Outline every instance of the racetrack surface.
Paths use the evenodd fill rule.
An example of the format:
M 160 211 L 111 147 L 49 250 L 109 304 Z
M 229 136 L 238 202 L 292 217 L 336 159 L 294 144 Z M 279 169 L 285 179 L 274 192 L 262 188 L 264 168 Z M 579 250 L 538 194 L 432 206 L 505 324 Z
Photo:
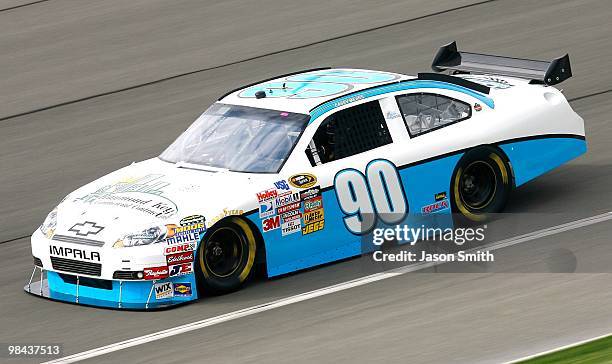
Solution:
M 207 4 L 201 1 L 168 2 L 156 1 L 109 2 L 51 0 L 5 11 L 1 10 L 28 1 L 0 1 L 0 167 L 0 286 L 0 342 L 63 342 L 67 355 L 352 279 L 367 274 L 352 260 L 271 280 L 260 280 L 235 294 L 209 298 L 177 309 L 152 313 L 111 311 L 52 302 L 26 295 L 21 289 L 32 270 L 28 236 L 62 197 L 77 187 L 129 163 L 157 155 L 215 99 L 229 89 L 278 74 L 325 65 L 379 69 L 413 74 L 427 70 L 438 46 L 456 39 L 460 49 L 546 60 L 569 52 L 575 77 L 560 86 L 587 124 L 588 154 L 518 190 L 508 207 L 508 212 L 556 213 L 559 221 L 547 221 L 550 226 L 612 210 L 612 36 L 612 4 L 607 0 L 458 2 L 452 1 L 266 2 L 251 10 L 246 0 Z M 185 362 L 203 360 L 211 362 L 369 362 L 383 358 L 389 362 L 501 362 L 612 331 L 612 277 L 610 272 L 612 222 L 604 222 L 518 245 L 503 254 L 549 248 L 566 248 L 578 258 L 577 274 L 519 273 L 407 274 L 95 358 L 91 362 Z M 530 272 L 528 263 L 515 271 Z

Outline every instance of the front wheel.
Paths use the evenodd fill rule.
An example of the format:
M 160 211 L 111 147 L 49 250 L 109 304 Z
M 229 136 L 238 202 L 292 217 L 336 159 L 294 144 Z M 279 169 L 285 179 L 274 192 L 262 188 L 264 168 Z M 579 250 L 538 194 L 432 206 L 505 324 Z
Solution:
M 249 279 L 253 272 L 257 247 L 255 235 L 248 224 L 243 220 L 237 217 L 233 217 L 220 221 L 211 228 L 204 237 L 198 249 L 197 256 L 198 269 L 196 269 L 199 284 L 202 288 L 204 293 L 221 294 L 237 290 Z
M 453 206 L 461 215 L 469 220 L 478 222 L 487 220 L 491 214 L 501 212 L 507 201 L 512 188 L 511 171 L 509 166 L 502 154 L 496 148 L 484 147 L 467 152 L 459 163 L 452 180 L 452 192 Z

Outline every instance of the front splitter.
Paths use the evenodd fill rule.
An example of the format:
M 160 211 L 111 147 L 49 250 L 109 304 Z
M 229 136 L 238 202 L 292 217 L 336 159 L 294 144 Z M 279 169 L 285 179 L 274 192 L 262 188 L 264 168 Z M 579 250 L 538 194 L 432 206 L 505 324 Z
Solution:
M 122 281 L 116 281 L 118 286 L 118 292 L 117 299 L 106 299 L 102 296 L 109 296 L 108 292 L 102 292 L 98 296 L 93 288 L 80 286 L 77 278 L 77 284 L 72 286 L 70 290 L 66 290 L 65 286 L 57 287 L 59 289 L 54 289 L 53 279 L 48 279 L 46 275 L 51 274 L 55 275 L 58 273 L 53 272 L 49 272 L 39 267 L 34 267 L 30 280 L 24 287 L 25 292 L 32 295 L 51 300 L 85 306 L 121 310 L 146 311 L 160 310 L 177 307 L 196 300 L 194 291 L 194 298 L 177 300 L 169 299 L 162 301 L 157 301 L 155 298 L 154 288 L 156 281 L 144 281 L 138 282 L 130 281 L 126 282 Z M 122 299 L 130 289 L 130 286 L 135 284 L 151 286 L 145 292 L 141 301 L 127 300 Z M 82 294 L 84 290 L 86 294 Z

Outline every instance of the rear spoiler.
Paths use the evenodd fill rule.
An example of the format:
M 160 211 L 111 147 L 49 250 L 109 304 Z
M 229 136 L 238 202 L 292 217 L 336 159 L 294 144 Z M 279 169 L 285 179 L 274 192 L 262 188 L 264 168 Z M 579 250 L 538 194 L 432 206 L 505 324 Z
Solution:
M 546 61 L 532 60 L 465 52 L 458 52 L 455 40 L 453 42 L 443 46 L 439 49 L 432 62 L 432 69 L 437 72 L 441 72 L 445 70 L 452 70 L 458 73 L 481 73 L 516 77 L 530 79 L 532 83 L 543 83 L 547 85 L 554 85 L 564 81 L 572 76 L 569 57 L 568 54 L 559 58 L 554 59 L 550 62 Z

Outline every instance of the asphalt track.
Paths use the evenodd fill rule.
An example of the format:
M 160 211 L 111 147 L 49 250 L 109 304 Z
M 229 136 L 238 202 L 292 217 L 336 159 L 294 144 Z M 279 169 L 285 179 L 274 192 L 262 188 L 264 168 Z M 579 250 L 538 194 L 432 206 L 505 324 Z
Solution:
M 575 110 L 586 120 L 589 154 L 521 188 L 514 196 L 507 211 L 529 213 L 548 226 L 612 211 L 612 119 L 612 4 L 608 1 L 492 1 L 469 6 L 470 1 L 348 2 L 266 2 L 254 7 L 244 0 L 221 3 L 141 1 L 109 3 L 53 0 L 1 11 L 28 1 L 0 1 L 0 241 L 0 342 L 59 342 L 71 354 L 353 279 L 368 273 L 354 260 L 267 281 L 259 280 L 236 294 L 210 298 L 173 310 L 151 313 L 109 311 L 46 301 L 26 295 L 21 289 L 31 270 L 28 236 L 63 196 L 82 184 L 136 160 L 155 156 L 220 94 L 239 85 L 294 70 L 327 65 L 361 67 L 412 73 L 427 70 L 435 48 L 454 39 L 463 49 L 522 57 L 548 59 L 569 52 L 575 77 L 561 85 Z M 611 222 L 604 222 L 514 246 L 503 255 L 526 254 L 525 259 L 513 259 L 507 271 L 520 273 L 407 274 L 95 358 L 91 362 L 313 362 L 368 362 L 384 359 L 388 362 L 502 362 L 612 331 Z M 577 258 L 576 274 L 543 273 L 549 249 L 566 249 Z M 536 227 L 527 222 L 514 226 L 516 236 Z

